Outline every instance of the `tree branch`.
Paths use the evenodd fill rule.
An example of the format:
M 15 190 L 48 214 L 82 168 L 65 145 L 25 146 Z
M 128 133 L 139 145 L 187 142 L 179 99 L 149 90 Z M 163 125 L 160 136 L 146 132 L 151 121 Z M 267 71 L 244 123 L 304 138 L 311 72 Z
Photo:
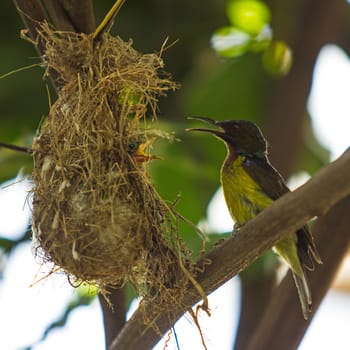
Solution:
M 254 278 L 245 277 L 245 272 L 249 273 L 250 268 L 254 270 L 254 264 L 258 264 L 265 265 L 260 260 L 256 261 L 245 270 L 240 273 L 241 289 L 241 302 L 239 322 L 237 332 L 235 332 L 235 328 L 232 328 L 232 332 L 236 334 L 234 345 L 234 350 L 245 350 L 261 319 L 266 309 L 266 304 L 268 305 L 273 295 L 276 285 L 276 275 L 274 270 L 269 273 L 262 273 L 255 272 Z
M 14 3 L 18 12 L 22 19 L 26 27 L 28 28 L 30 35 L 34 42 L 36 42 L 38 30 L 39 23 L 43 22 L 47 20 L 47 16 L 43 7 L 40 2 L 41 1 L 35 0 L 14 0 Z M 40 55 L 43 55 L 45 50 L 44 44 L 42 42 L 38 42 L 36 48 Z
M 302 9 L 298 17 L 299 23 L 292 15 L 290 23 L 277 25 L 277 35 L 284 40 L 289 40 L 293 51 L 293 65 L 290 73 L 283 79 L 277 80 L 272 83 L 270 96 L 265 114 L 269 116 L 266 127 L 266 135 L 271 145 L 270 158 L 284 176 L 290 174 L 295 167 L 297 157 L 299 153 L 303 135 L 301 127 L 305 121 L 307 115 L 306 104 L 312 81 L 312 74 L 316 58 L 322 46 L 330 42 L 334 42 L 340 35 L 341 31 L 342 15 L 345 11 L 346 2 L 339 0 L 330 1 L 324 0 L 308 0 L 298 3 Z M 286 6 L 281 1 L 273 1 L 275 9 Z M 291 25 L 296 27 L 295 32 L 290 30 Z M 288 28 L 283 30 L 283 25 Z M 277 16 L 274 18 L 286 18 Z M 285 145 L 281 149 L 279 145 Z
M 54 24 L 57 30 L 66 30 L 78 32 L 83 32 L 87 33 L 92 32 L 95 28 L 95 22 L 92 4 L 92 0 L 75 1 L 69 0 L 49 0 L 44 2 L 37 0 L 13 0 L 17 10 L 29 32 L 31 38 L 36 45 L 36 49 L 41 57 L 45 54 L 45 43 L 41 40 L 37 40 L 41 23 L 46 21 Z M 49 70 L 50 77 L 56 89 L 59 90 L 61 86 L 59 82 L 60 80 L 55 70 Z
M 75 32 L 90 33 L 95 30 L 95 19 L 91 0 L 78 1 L 70 0 L 45 0 L 45 6 L 47 11 L 50 16 L 53 23 L 59 30 L 71 31 Z
M 108 302 L 103 294 L 99 294 L 98 296 L 100 304 L 102 309 L 104 325 L 105 336 L 105 340 L 106 348 L 110 346 L 113 340 L 120 331 L 124 325 L 126 321 L 126 307 L 125 288 L 110 288 L 107 290 L 108 296 Z
M 350 217 L 348 214 L 350 210 L 350 197 L 346 197 L 335 205 L 325 216 L 321 217 L 313 227 L 313 231 L 318 234 L 318 247 L 323 260 L 323 265 L 317 267 L 315 272 L 309 274 L 309 279 L 313 297 L 313 309 L 312 314 L 308 321 L 304 321 L 299 310 L 299 302 L 290 272 L 282 282 L 279 287 L 272 296 L 271 301 L 265 311 L 264 315 L 259 321 L 259 325 L 250 338 L 245 350 L 278 350 L 282 348 L 285 350 L 293 350 L 297 348 L 320 303 L 327 292 L 342 261 L 347 252 L 350 242 L 349 228 L 350 226 Z
M 265 210 L 254 219 L 250 221 L 234 235 L 209 253 L 204 259 L 209 259 L 212 263 L 206 266 L 205 271 L 198 273 L 197 279 L 206 293 L 210 293 L 241 271 L 263 253 L 274 245 L 280 240 L 304 225 L 308 221 L 314 217 L 323 215 L 339 201 L 350 194 L 350 150 L 335 161 L 319 171 L 315 176 L 297 190 L 282 197 Z M 141 349 L 149 349 L 159 341 L 160 336 L 153 328 L 144 325 L 142 313 L 138 309 L 111 345 L 110 350 L 122 349 L 126 350 Z M 176 309 L 171 312 L 161 314 L 154 324 L 164 334 L 176 321 L 182 314 L 184 310 Z M 189 287 L 184 300 L 186 306 L 190 307 L 199 301 L 199 297 L 193 287 Z M 151 314 L 152 304 L 145 306 L 145 312 Z M 197 265 L 202 266 L 204 260 L 200 260 Z

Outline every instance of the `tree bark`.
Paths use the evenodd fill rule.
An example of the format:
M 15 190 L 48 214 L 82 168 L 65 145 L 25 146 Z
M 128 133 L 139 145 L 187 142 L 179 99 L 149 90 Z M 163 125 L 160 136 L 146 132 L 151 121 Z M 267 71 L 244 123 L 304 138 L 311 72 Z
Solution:
M 256 327 L 266 308 L 266 304 L 270 301 L 275 284 L 275 274 L 264 275 L 258 276 L 254 279 L 246 279 L 240 273 L 241 281 L 241 313 L 235 341 L 234 345 L 234 349 L 246 349 L 248 343 L 255 331 Z M 257 263 L 262 263 L 258 261 Z
M 83 0 L 79 1 L 65 0 L 49 0 L 43 2 L 39 0 L 13 0 L 17 10 L 29 32 L 31 38 L 36 45 L 36 49 L 41 57 L 45 54 L 45 43 L 40 40 L 37 40 L 40 29 L 40 25 L 45 21 L 55 25 L 56 30 L 64 30 L 88 33 L 92 32 L 95 28 L 95 22 L 92 4 L 92 0 Z M 61 88 L 59 81 L 60 81 L 56 71 L 52 70 L 50 72 L 50 77 L 57 91 Z
M 346 3 L 340 0 L 329 1 L 325 0 L 310 0 L 300 2 L 301 13 L 296 17 L 300 20 L 296 23 L 293 16 L 293 23 L 288 23 L 295 28 L 295 32 L 284 33 L 275 28 L 280 39 L 286 40 L 290 37 L 290 42 L 293 52 L 293 65 L 291 71 L 285 78 L 275 81 L 271 86 L 271 92 L 266 111 L 267 118 L 266 135 L 271 146 L 270 153 L 272 162 L 283 175 L 288 175 L 295 171 L 295 166 L 300 150 L 299 146 L 303 144 L 303 132 L 307 114 L 306 107 L 312 81 L 312 76 L 315 62 L 320 49 L 326 44 L 333 41 L 337 41 L 341 34 L 342 21 Z M 276 6 L 282 5 L 278 2 Z
M 118 334 L 125 324 L 126 320 L 126 309 L 125 290 L 122 288 L 117 289 L 115 288 L 109 288 L 107 292 L 108 302 L 103 294 L 99 294 L 99 300 L 102 310 L 104 325 L 105 339 L 106 349 L 110 346 L 113 340 Z

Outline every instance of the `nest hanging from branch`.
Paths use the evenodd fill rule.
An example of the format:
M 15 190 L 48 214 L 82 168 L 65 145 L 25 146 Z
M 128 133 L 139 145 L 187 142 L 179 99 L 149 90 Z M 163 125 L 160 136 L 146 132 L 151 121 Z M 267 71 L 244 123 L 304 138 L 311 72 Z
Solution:
M 52 106 L 48 116 L 44 119 L 32 146 L 34 159 L 33 182 L 33 229 L 37 253 L 44 261 L 48 261 L 61 268 L 73 281 L 97 284 L 103 292 L 107 286 L 120 286 L 127 280 L 131 281 L 139 294 L 146 296 L 162 295 L 165 304 L 161 307 L 168 307 L 185 289 L 192 270 L 188 252 L 180 242 L 171 210 L 161 199 L 150 182 L 144 166 L 133 158 L 133 147 L 141 142 L 147 142 L 157 131 L 147 132 L 145 113 L 155 114 L 159 96 L 176 87 L 164 71 L 161 57 L 156 54 L 140 54 L 132 48 L 132 44 L 105 33 L 97 43 L 91 35 L 54 31 L 49 25 L 43 23 L 37 39 L 45 44 L 46 50 L 44 58 L 48 72 L 56 72 L 59 77 L 60 89 L 57 100 Z

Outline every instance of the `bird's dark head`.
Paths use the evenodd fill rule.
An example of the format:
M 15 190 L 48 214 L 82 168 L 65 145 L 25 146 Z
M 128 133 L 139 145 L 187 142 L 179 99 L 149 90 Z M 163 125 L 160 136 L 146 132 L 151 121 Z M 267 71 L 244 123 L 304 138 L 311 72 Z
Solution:
M 192 128 L 187 130 L 192 131 L 201 131 L 210 133 L 223 140 L 229 147 L 231 149 L 238 153 L 256 155 L 265 155 L 267 150 L 267 143 L 261 131 L 257 126 L 257 125 L 249 121 L 243 120 L 238 120 L 218 121 L 205 117 L 190 117 L 190 119 L 200 120 L 220 128 L 219 130 L 208 129 L 204 128 Z

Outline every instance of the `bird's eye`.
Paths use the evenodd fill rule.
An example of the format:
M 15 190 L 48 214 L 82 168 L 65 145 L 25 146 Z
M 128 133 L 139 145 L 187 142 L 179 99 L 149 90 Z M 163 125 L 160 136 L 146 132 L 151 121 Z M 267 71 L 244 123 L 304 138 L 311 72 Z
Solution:
M 139 145 L 135 142 L 129 142 L 127 148 L 128 148 L 128 152 L 131 153 L 135 152 L 138 146 Z

